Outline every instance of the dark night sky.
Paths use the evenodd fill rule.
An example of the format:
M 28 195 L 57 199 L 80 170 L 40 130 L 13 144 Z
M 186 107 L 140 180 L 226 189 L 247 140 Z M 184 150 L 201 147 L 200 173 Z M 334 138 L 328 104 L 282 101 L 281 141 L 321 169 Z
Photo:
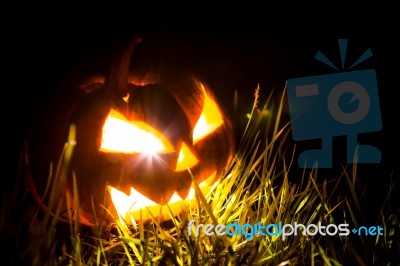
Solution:
M 12 126 L 11 135 L 20 141 L 24 136 L 32 116 L 55 91 L 67 82 L 71 84 L 93 73 L 104 71 L 107 61 L 107 56 L 114 44 L 131 32 L 138 32 L 144 40 L 134 53 L 133 64 L 138 67 L 178 66 L 190 70 L 203 77 L 213 89 L 240 131 L 243 125 L 243 117 L 233 110 L 233 92 L 237 89 L 240 97 L 239 109 L 246 113 L 252 105 L 253 93 L 258 82 L 261 86 L 261 97 L 266 99 L 271 89 L 282 90 L 287 79 L 336 72 L 314 59 L 315 53 L 320 50 L 337 64 L 339 59 L 337 38 L 349 38 L 348 61 L 352 61 L 367 48 L 371 48 L 374 57 L 359 65 L 357 69 L 375 68 L 377 72 L 378 85 L 383 123 L 383 131 L 373 135 L 372 140 L 382 150 L 384 161 L 381 167 L 375 168 L 374 176 L 369 177 L 368 183 L 383 178 L 388 178 L 387 174 L 393 171 L 395 176 L 399 176 L 399 162 L 397 133 L 393 126 L 398 120 L 398 101 L 394 96 L 394 90 L 398 88 L 397 60 L 399 52 L 397 42 L 390 33 L 393 27 L 386 25 L 375 25 L 367 20 L 343 27 L 329 27 L 324 30 L 296 25 L 288 29 L 277 29 L 276 24 L 262 20 L 252 23 L 239 20 L 233 23 L 225 22 L 219 23 L 205 22 L 199 26 L 185 21 L 171 22 L 165 20 L 159 23 L 145 20 L 124 22 L 123 26 L 116 24 L 100 22 L 100 16 L 86 19 L 71 17 L 60 19 L 55 15 L 40 21 L 33 20 L 23 24 L 20 30 L 10 29 L 10 36 L 6 42 L 10 49 L 5 51 L 5 57 L 10 59 L 11 82 L 8 89 L 11 104 L 15 104 L 20 114 L 16 114 L 18 120 L 9 121 Z M 13 149 L 13 158 L 18 157 L 18 149 Z M 378 176 L 383 170 L 385 177 Z M 383 34 L 383 28 L 389 32 Z

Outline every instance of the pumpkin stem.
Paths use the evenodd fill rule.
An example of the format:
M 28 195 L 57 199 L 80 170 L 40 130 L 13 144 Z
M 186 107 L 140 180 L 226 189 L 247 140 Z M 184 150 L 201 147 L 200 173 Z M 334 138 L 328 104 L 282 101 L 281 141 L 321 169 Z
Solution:
M 105 78 L 105 90 L 112 93 L 117 93 L 119 97 L 125 96 L 127 92 L 129 72 L 129 68 L 131 59 L 135 46 L 141 42 L 141 38 L 139 36 L 135 36 L 132 41 L 132 38 L 116 46 L 111 57 L 111 62 L 110 67 L 107 74 Z

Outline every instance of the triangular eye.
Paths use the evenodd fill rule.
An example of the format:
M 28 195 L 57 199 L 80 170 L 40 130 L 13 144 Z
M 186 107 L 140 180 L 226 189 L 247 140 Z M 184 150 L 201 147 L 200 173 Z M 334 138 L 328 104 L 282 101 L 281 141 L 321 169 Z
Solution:
M 182 143 L 182 146 L 179 155 L 176 168 L 175 170 L 178 171 L 184 171 L 188 169 L 186 168 L 190 168 L 194 166 L 199 162 L 195 155 L 191 152 L 188 146 L 184 143 Z
M 199 83 L 204 94 L 204 103 L 203 107 L 202 112 L 198 121 L 197 122 L 193 131 L 193 142 L 194 144 L 198 141 L 215 131 L 219 127 L 223 124 L 223 121 L 221 113 L 216 102 L 207 94 L 203 84 Z
M 118 112 L 112 109 L 107 117 L 102 130 L 102 138 L 100 150 L 104 152 L 133 154 L 136 153 L 159 153 L 172 152 L 174 151 L 173 147 L 168 140 L 164 137 L 162 133 L 156 130 L 147 124 L 141 121 L 130 121 L 124 116 Z

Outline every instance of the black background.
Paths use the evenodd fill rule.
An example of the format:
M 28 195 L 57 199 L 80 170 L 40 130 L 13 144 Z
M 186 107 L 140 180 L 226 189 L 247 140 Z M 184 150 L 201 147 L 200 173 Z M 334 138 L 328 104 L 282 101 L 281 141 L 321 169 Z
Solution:
M 12 167 L 1 190 L 7 191 L 13 185 L 24 140 L 36 114 L 60 87 L 66 89 L 70 83 L 71 87 L 91 74 L 104 72 L 110 52 L 116 43 L 133 33 L 138 33 L 143 40 L 136 50 L 132 62 L 133 66 L 155 68 L 168 65 L 181 67 L 203 77 L 212 88 L 234 123 L 236 136 L 240 135 L 246 122 L 245 114 L 250 111 L 253 101 L 253 93 L 258 83 L 261 88 L 261 103 L 273 89 L 278 92 L 283 90 L 287 79 L 291 78 L 333 73 L 337 72 L 313 58 L 319 49 L 338 66 L 340 61 L 337 38 L 349 38 L 347 62 L 351 64 L 366 48 L 371 48 L 374 56 L 353 69 L 376 69 L 384 130 L 362 137 L 365 141 L 376 145 L 382 152 L 382 164 L 361 166 L 362 180 L 369 188 L 371 204 L 383 202 L 391 177 L 397 180 L 399 175 L 398 134 L 396 127 L 399 119 L 398 102 L 395 91 L 399 88 L 398 43 L 394 38 L 395 24 L 372 20 L 367 16 L 354 23 L 341 22 L 332 26 L 321 25 L 317 22 L 306 25 L 290 22 L 288 27 L 282 27 L 282 20 L 266 20 L 266 15 L 250 21 L 240 16 L 234 16 L 232 22 L 222 17 L 214 21 L 205 16 L 188 12 L 185 19 L 177 19 L 172 16 L 159 17 L 151 13 L 145 18 L 126 19 L 120 21 L 103 14 L 71 14 L 58 12 L 50 14 L 33 14 L 22 22 L 17 23 L 20 16 L 5 30 L 3 57 L 3 65 L 6 69 L 3 103 L 4 132 L 10 134 L 5 139 L 6 144 L 12 143 L 8 158 L 4 165 Z M 335 168 L 326 172 L 327 176 L 337 174 L 345 160 L 339 148 L 346 143 L 339 137 L 336 141 Z M 238 107 L 234 109 L 233 98 L 235 89 L 240 97 Z M 283 118 L 288 120 L 287 108 Z
M 313 58 L 319 49 L 338 66 L 340 61 L 337 38 L 349 39 L 347 62 L 351 64 L 366 48 L 371 48 L 374 56 L 353 69 L 355 70 L 376 69 L 383 125 L 382 131 L 360 136 L 361 141 L 375 145 L 382 151 L 382 164 L 358 165 L 359 180 L 364 188 L 360 190 L 361 204 L 367 216 L 364 220 L 368 224 L 375 225 L 380 224 L 381 208 L 386 199 L 392 181 L 399 182 L 400 170 L 399 142 L 397 126 L 400 114 L 398 97 L 399 77 L 399 50 L 397 14 L 392 14 L 391 10 L 398 10 L 386 5 L 385 12 L 380 12 L 376 3 L 367 10 L 366 4 L 350 11 L 347 5 L 325 3 L 326 7 L 313 7 L 310 12 L 305 12 L 306 7 L 293 7 L 297 15 L 291 14 L 289 4 L 283 9 L 267 7 L 235 7 L 235 13 L 231 9 L 233 4 L 218 9 L 196 5 L 185 9 L 181 6 L 165 10 L 155 3 L 152 8 L 126 7 L 115 9 L 104 5 L 98 12 L 99 4 L 83 11 L 80 6 L 49 6 L 21 7 L 11 10 L 3 8 L 1 31 L 2 98 L 1 110 L 2 152 L 1 193 L 12 194 L 20 169 L 21 154 L 30 129 L 36 125 L 34 119 L 40 111 L 47 110 L 45 105 L 59 91 L 74 87 L 86 77 L 92 74 L 105 71 L 111 49 L 121 40 L 134 33 L 140 34 L 143 40 L 135 52 L 132 63 L 135 68 L 147 67 L 156 69 L 160 66 L 176 66 L 184 68 L 204 78 L 210 86 L 234 123 L 236 136 L 240 136 L 246 122 L 245 114 L 250 111 L 253 101 L 253 93 L 258 83 L 261 88 L 261 104 L 273 89 L 278 93 L 283 90 L 286 80 L 292 78 L 335 73 L 337 72 Z M 334 167 L 319 172 L 321 177 L 327 179 L 338 176 L 345 164 L 345 137 L 334 138 Z M 399 213 L 400 206 L 398 196 L 400 191 L 398 182 L 396 189 L 390 196 L 390 207 Z M 293 182 L 300 182 L 302 169 L 295 168 L 291 177 Z M 14 250 L 15 237 L 11 236 L 9 241 L 3 241 L 3 245 L 10 246 L 1 251 Z M 233 105 L 234 90 L 238 90 L 239 102 L 236 110 Z M 10 220 L 10 227 L 4 229 L 13 233 L 12 226 L 19 220 Z M 23 213 L 27 210 L 12 206 L 14 212 Z M 287 105 L 282 119 L 288 121 Z M 310 147 L 308 142 L 298 146 L 305 149 Z

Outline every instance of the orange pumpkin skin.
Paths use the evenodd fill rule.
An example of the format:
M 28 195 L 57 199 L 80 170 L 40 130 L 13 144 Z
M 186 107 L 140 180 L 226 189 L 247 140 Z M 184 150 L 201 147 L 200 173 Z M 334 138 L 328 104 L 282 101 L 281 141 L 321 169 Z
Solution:
M 165 76 L 154 79 L 149 84 L 130 86 L 127 90 L 130 96 L 128 103 L 122 99 L 121 94 L 104 89 L 95 90 L 82 97 L 78 102 L 69 118 L 68 124 L 74 124 L 76 128 L 76 142 L 71 162 L 67 170 L 67 179 L 60 197 L 66 194 L 72 195 L 72 177 L 75 176 L 77 181 L 80 205 L 79 217 L 72 217 L 83 224 L 91 226 L 95 225 L 95 211 L 98 224 L 107 224 L 114 221 L 108 213 L 104 211 L 104 206 L 116 217 L 117 215 L 109 193 L 109 185 L 129 195 L 131 187 L 149 199 L 164 206 L 175 192 L 182 198 L 186 198 L 192 185 L 191 173 L 198 184 L 215 174 L 215 178 L 211 183 L 217 182 L 232 156 L 234 145 L 231 124 L 220 108 L 223 123 L 212 132 L 199 140 L 193 141 L 193 131 L 202 114 L 206 95 L 212 99 L 212 92 L 199 81 L 187 75 L 171 74 Z M 152 157 L 145 154 L 136 153 L 108 152 L 101 150 L 103 128 L 106 120 L 111 110 L 115 110 L 130 121 L 142 121 L 163 134 L 173 147 L 172 151 L 158 153 Z M 198 163 L 186 170 L 176 171 L 180 150 L 183 143 L 187 146 L 192 154 L 198 159 Z M 36 196 L 37 201 L 42 190 L 43 180 L 35 183 L 35 175 L 30 186 Z M 131 85 L 137 81 L 130 80 Z M 67 219 L 66 213 L 62 218 Z M 53 162 L 58 159 L 53 157 Z M 61 128 L 67 128 L 66 124 Z M 92 205 L 94 201 L 94 210 Z

